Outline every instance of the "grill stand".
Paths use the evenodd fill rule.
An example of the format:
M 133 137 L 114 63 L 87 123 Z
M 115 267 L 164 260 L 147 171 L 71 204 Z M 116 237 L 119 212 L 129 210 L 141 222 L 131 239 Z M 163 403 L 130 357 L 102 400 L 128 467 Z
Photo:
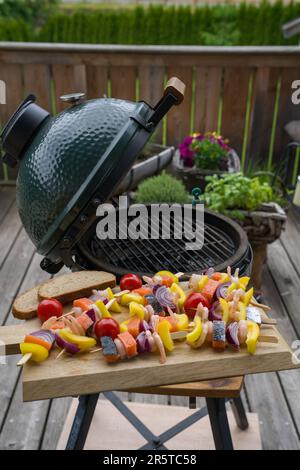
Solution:
M 206 406 L 198 410 L 194 413 L 166 431 L 158 436 L 154 435 L 144 424 L 123 402 L 114 392 L 103 392 L 104 397 L 112 403 L 118 410 L 145 439 L 148 442 L 138 450 L 167 450 L 164 444 L 169 440 L 208 414 L 210 421 L 212 431 L 216 450 L 233 450 L 233 445 L 226 410 L 226 402 L 230 399 L 222 398 L 206 398 Z M 90 395 L 80 396 L 78 405 L 65 450 L 83 450 L 96 407 L 100 393 Z M 242 430 L 248 429 L 248 422 L 242 401 L 240 397 L 235 397 L 230 400 L 237 426 Z

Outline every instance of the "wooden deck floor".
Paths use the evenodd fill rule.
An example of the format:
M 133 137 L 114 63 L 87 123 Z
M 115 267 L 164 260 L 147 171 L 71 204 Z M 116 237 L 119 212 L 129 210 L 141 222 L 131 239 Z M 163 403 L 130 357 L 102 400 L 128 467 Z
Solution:
M 68 411 L 70 399 L 60 399 L 22 404 L 20 370 L 16 367 L 17 357 L 9 357 L 6 365 L 0 365 L 0 449 L 55 449 L 61 431 Z M 263 447 L 267 449 L 300 449 L 300 370 L 294 371 L 247 376 L 243 396 L 247 409 L 258 413 L 260 422 Z M 20 292 L 35 285 L 48 277 L 39 267 L 40 256 L 36 254 L 33 246 L 22 228 L 16 209 L 14 188 L 0 187 L 0 324 L 12 324 L 17 322 L 10 314 L 11 305 L 14 297 Z M 300 337 L 300 218 L 290 212 L 287 228 L 280 241 L 270 245 L 268 255 L 268 265 L 265 269 L 263 294 L 273 309 L 273 315 L 278 321 L 279 328 L 289 344 Z M 148 396 L 122 393 L 122 396 L 132 401 L 139 401 L 187 406 L 187 399 L 180 397 L 168 397 Z M 201 398 L 197 404 L 201 406 Z

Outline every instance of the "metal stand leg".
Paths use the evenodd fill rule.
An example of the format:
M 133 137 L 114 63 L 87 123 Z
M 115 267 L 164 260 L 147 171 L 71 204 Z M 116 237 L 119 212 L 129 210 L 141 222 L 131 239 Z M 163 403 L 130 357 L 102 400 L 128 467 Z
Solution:
M 90 426 L 99 397 L 99 394 L 93 394 L 91 395 L 80 396 L 78 405 L 66 447 L 66 450 L 83 450 Z
M 233 450 L 233 446 L 232 441 L 231 434 L 228 422 L 225 403 L 226 403 L 225 398 L 206 398 L 207 407 L 211 425 L 215 446 L 216 450 Z
M 233 398 L 230 402 L 232 410 L 237 426 L 242 430 L 246 430 L 249 426 L 248 420 L 246 414 L 242 400 L 240 396 L 239 397 Z

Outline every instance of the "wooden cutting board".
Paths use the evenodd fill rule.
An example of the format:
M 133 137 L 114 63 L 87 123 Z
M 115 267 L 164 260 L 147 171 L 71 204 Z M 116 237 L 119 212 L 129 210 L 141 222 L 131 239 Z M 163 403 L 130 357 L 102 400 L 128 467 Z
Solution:
M 235 352 L 229 349 L 223 352 L 218 352 L 207 346 L 195 350 L 189 347 L 186 343 L 177 341 L 175 350 L 167 355 L 167 364 L 160 365 L 157 353 L 141 355 L 129 361 L 122 361 L 112 364 L 107 364 L 103 357 L 101 352 L 91 353 L 87 352 L 72 356 L 66 355 L 56 360 L 59 350 L 55 348 L 45 362 L 38 364 L 30 362 L 23 367 L 23 401 L 32 401 L 67 396 L 72 396 L 88 394 L 110 390 L 124 390 L 142 387 L 165 385 L 238 376 L 253 373 L 292 369 L 300 367 L 292 362 L 292 351 L 274 325 L 269 325 L 264 332 L 278 337 L 278 343 L 258 343 L 255 356 L 248 355 L 244 346 L 240 352 Z M 33 319 L 18 325 L 0 327 L 0 344 L 5 344 L 6 354 L 19 354 L 19 343 L 23 341 L 25 335 L 40 328 L 40 323 L 38 319 Z M 114 314 L 118 321 L 123 321 L 128 315 L 128 308 L 123 308 L 122 314 Z M 65 306 L 65 311 L 69 311 L 72 306 Z

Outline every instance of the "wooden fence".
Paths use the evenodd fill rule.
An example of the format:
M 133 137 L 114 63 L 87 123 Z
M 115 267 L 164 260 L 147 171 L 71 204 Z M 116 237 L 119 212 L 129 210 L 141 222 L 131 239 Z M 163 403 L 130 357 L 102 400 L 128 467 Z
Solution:
M 85 91 L 88 98 L 96 98 L 105 95 L 132 100 L 144 100 L 154 105 L 160 97 L 167 77 L 177 76 L 187 84 L 184 103 L 171 111 L 154 137 L 156 141 L 176 145 L 191 131 L 208 131 L 217 130 L 227 137 L 242 159 L 243 167 L 261 160 L 270 167 L 277 166 L 288 139 L 283 127 L 291 120 L 300 119 L 300 105 L 294 105 L 291 100 L 292 82 L 300 78 L 300 47 L 233 47 L 163 46 L 104 46 L 69 44 L 24 43 L 0 43 L 0 79 L 6 83 L 8 103 L 0 105 L 0 122 L 2 126 L 26 94 L 32 92 L 37 95 L 39 104 L 54 113 L 61 111 L 65 105 L 59 99 L 60 95 L 76 91 Z M 11 180 L 15 178 L 15 170 L 1 168 L 0 179 Z M 293 179 L 298 172 L 299 158 L 296 158 L 293 173 Z

